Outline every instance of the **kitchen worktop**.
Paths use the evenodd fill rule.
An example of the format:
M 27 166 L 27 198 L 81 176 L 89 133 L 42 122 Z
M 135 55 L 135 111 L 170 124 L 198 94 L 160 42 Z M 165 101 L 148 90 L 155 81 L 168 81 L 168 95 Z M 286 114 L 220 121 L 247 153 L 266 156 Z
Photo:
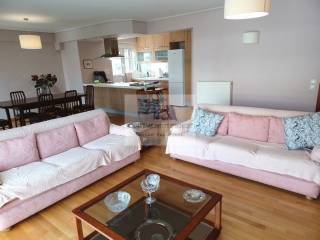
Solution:
M 168 78 L 160 77 L 134 77 L 133 80 L 140 81 L 166 81 L 170 80 Z
M 132 84 L 137 83 L 139 82 L 116 82 L 114 83 L 97 83 L 83 84 L 84 86 L 88 86 L 90 85 L 99 88 L 108 88 L 127 89 L 136 90 L 140 90 L 144 89 L 144 87 L 143 85 L 139 86 L 132 86 Z M 151 85 L 150 83 L 149 87 Z M 156 87 L 156 84 L 155 85 Z

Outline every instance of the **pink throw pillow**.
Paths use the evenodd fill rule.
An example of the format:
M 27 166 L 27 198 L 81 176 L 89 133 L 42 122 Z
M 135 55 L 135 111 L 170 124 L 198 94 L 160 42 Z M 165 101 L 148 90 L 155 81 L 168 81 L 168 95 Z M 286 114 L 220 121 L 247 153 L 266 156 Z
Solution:
M 36 139 L 34 134 L 31 134 L 24 137 L 0 142 L 0 171 L 4 171 L 30 163 L 35 161 L 39 161 L 40 159 L 37 147 Z
M 56 155 L 69 150 L 71 149 L 79 146 L 77 135 L 75 128 L 73 124 L 69 124 L 69 125 L 59 128 L 40 133 L 37 134 L 36 137 L 40 155 L 41 159 L 43 159 L 51 156 Z
M 218 112 L 218 114 L 222 114 L 224 117 L 224 118 L 219 127 L 217 133 L 218 135 L 225 136 L 228 134 L 229 116 L 229 114 L 227 113 Z
M 284 126 L 282 120 L 282 118 L 272 117 L 270 117 L 270 124 L 269 133 L 268 142 L 272 143 L 285 144 L 285 133 Z
M 269 121 L 270 123 L 269 117 L 254 116 L 235 113 L 229 113 L 229 124 L 228 135 L 243 138 L 254 140 L 258 141 L 267 142 L 269 134 Z
M 109 134 L 109 121 L 106 115 L 105 114 L 101 114 L 89 120 L 83 121 L 84 122 L 79 122 L 74 124 L 75 126 L 79 141 L 80 145 L 82 146 L 86 144 L 87 143 L 102 137 L 108 134 Z

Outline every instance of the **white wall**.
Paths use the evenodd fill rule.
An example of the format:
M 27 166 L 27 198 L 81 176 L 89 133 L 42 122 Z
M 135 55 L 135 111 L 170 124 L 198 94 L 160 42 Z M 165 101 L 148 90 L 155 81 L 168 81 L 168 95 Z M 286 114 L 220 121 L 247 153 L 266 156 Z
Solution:
M 104 44 L 103 40 L 96 40 L 94 41 L 80 41 L 78 42 L 79 48 L 79 52 L 83 82 L 86 83 L 92 83 L 93 77 L 93 72 L 96 71 L 105 71 L 106 75 L 109 80 L 113 80 L 112 68 L 112 64 L 110 60 L 108 59 L 98 57 L 102 56 L 105 52 Z M 92 60 L 93 64 L 93 68 L 91 69 L 84 69 L 83 62 L 84 59 Z
M 53 89 L 53 92 L 62 92 L 65 90 L 64 79 L 64 75 L 62 71 L 62 66 L 59 52 L 54 49 L 54 34 L 36 33 L 41 35 L 42 41 L 43 49 L 39 50 L 24 50 L 19 47 L 18 35 L 22 32 L 5 30 L 0 30 L 0 101 L 9 100 L 10 98 L 9 92 L 14 91 L 21 90 L 26 93 L 27 97 L 36 96 L 36 91 L 31 80 L 31 75 L 36 74 L 44 74 L 51 73 L 57 75 L 58 81 Z M 0 118 L 4 117 L 4 111 L 0 109 Z
M 69 42 L 65 42 L 63 45 L 61 52 L 61 56 L 65 80 L 66 90 L 76 90 L 79 92 L 83 92 L 83 83 L 81 69 L 79 51 L 78 45 L 78 41 L 71 41 Z
M 309 87 L 311 79 L 320 79 L 320 33 L 319 29 L 320 17 L 320 0 L 281 0 L 272 2 L 273 6 L 270 15 L 259 19 L 235 21 L 223 20 L 223 9 L 216 10 L 192 15 L 177 17 L 148 23 L 148 33 L 155 33 L 188 28 L 192 28 L 192 51 L 193 93 L 195 93 L 196 81 L 233 81 L 234 85 L 233 101 L 235 105 L 242 105 L 281 108 L 311 111 L 315 108 L 316 89 L 311 91 Z M 261 40 L 259 45 L 242 45 L 242 33 L 251 30 L 257 30 L 261 32 Z

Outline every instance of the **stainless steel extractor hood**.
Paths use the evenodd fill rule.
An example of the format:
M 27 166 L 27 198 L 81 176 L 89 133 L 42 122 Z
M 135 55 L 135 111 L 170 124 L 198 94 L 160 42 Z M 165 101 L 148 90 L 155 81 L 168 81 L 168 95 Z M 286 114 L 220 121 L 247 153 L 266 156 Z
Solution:
M 105 38 L 104 40 L 105 54 L 102 55 L 101 58 L 108 58 L 119 57 L 123 57 L 123 56 L 119 54 L 118 42 L 117 38 Z

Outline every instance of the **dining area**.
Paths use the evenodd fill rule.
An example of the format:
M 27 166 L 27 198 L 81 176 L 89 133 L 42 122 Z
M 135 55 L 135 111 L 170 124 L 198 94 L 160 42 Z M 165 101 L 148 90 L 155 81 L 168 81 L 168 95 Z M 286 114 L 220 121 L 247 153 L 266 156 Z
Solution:
M 39 91 L 38 87 L 36 90 L 37 97 L 28 97 L 23 90 L 9 92 L 9 100 L 0 102 L 0 110 L 4 111 L 3 115 L 7 117 L 0 120 L 0 129 L 4 130 L 23 126 L 30 124 L 41 122 L 57 118 L 63 117 L 95 109 L 94 102 L 94 87 L 90 86 L 85 86 L 83 92 L 79 92 L 75 90 L 69 90 L 62 93 L 51 93 L 50 88 L 45 91 Z

